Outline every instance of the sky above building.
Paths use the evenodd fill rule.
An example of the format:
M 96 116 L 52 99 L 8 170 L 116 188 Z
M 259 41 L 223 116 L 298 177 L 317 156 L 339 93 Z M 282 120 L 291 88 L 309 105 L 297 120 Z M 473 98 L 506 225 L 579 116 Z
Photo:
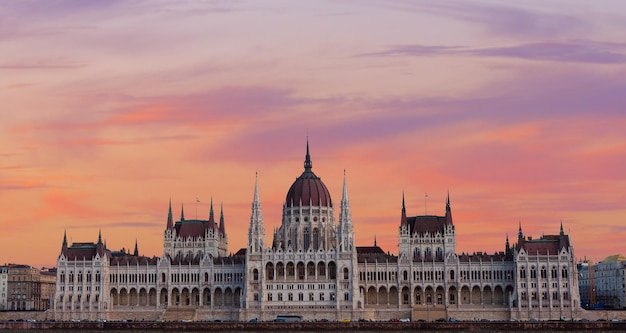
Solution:
M 625 251 L 626 219 L 626 5 L 623 1 L 407 1 L 395 0 L 373 1 L 37 1 L 0 1 L 0 262 L 55 266 L 65 230 L 70 242 L 95 242 L 100 229 L 109 249 L 133 248 L 137 240 L 140 254 L 160 257 L 170 197 L 177 217 L 183 204 L 186 218 L 208 218 L 211 197 L 217 211 L 222 203 L 231 253 L 246 245 L 256 171 L 269 245 L 280 220 L 288 187 L 302 171 L 308 135 L 314 172 L 322 178 L 338 204 L 345 168 L 358 246 L 373 245 L 374 237 L 383 249 L 396 254 L 403 192 L 408 215 L 445 214 L 445 199 L 449 190 L 457 236 L 457 252 L 502 252 L 507 235 L 514 244 L 520 223 L 527 237 L 559 233 L 560 222 L 571 236 L 577 258 L 599 259 Z

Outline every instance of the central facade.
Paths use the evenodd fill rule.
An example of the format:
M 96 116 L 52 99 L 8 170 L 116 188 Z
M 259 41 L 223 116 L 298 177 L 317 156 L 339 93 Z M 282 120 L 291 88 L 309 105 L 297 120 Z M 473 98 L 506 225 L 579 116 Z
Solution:
M 398 230 L 398 255 L 392 255 L 377 246 L 354 246 L 354 231 L 345 173 L 341 199 L 337 208 L 324 182 L 314 173 L 307 141 L 304 170 L 287 191 L 280 226 L 271 232 L 272 241 L 268 245 L 257 178 L 255 182 L 248 233 L 247 247 L 229 256 L 224 211 L 220 209 L 219 222 L 215 220 L 212 201 L 208 219 L 185 219 L 183 207 L 179 219 L 175 223 L 170 202 L 164 234 L 164 248 L 161 257 L 141 257 L 136 244 L 133 252 L 109 250 L 99 234 L 96 243 L 75 243 L 69 246 L 65 237 L 58 262 L 56 291 L 51 310 L 53 318 L 59 320 L 157 320 L 166 321 L 189 320 L 271 320 L 281 314 L 297 314 L 308 320 L 377 319 L 405 318 L 432 320 L 440 318 L 518 320 L 531 319 L 550 320 L 581 317 L 575 259 L 569 237 L 563 233 L 562 224 L 559 233 L 535 239 L 524 236 L 520 223 L 516 244 L 509 244 L 508 235 L 502 252 L 492 253 L 456 253 L 456 238 L 449 195 L 446 201 L 444 215 L 408 216 L 402 199 Z

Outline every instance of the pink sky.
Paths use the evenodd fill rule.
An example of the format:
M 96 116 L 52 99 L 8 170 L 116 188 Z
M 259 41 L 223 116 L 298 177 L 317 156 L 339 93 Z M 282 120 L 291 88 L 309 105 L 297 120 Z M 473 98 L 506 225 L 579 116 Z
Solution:
M 223 203 L 231 253 L 245 246 L 256 171 L 269 243 L 272 230 L 279 226 L 286 192 L 302 171 L 307 133 L 310 141 L 313 170 L 326 183 L 335 202 L 339 202 L 344 168 L 347 174 L 357 245 L 372 245 L 375 235 L 381 248 L 396 254 L 402 194 L 404 190 L 408 215 L 444 214 L 446 193 L 450 192 L 459 252 L 503 251 L 507 233 L 514 242 L 520 221 L 526 236 L 558 233 L 560 222 L 571 235 L 577 257 L 598 260 L 616 253 L 626 254 L 626 92 L 626 6 L 622 0 L 606 1 L 599 6 L 586 1 L 303 1 L 38 1 L 0 2 L 0 263 L 24 263 L 36 266 L 54 266 L 65 229 L 71 242 L 96 241 L 100 229 L 110 249 L 131 248 L 137 239 L 141 255 L 160 256 L 170 196 L 177 216 L 183 203 L 187 218 L 207 218 L 211 196 L 216 207 Z

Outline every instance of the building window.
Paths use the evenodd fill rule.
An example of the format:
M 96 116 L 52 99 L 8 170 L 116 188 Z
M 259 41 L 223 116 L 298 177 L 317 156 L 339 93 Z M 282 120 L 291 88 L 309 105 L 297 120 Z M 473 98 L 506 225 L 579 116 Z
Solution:
M 288 301 L 293 301 L 293 293 L 288 293 Z

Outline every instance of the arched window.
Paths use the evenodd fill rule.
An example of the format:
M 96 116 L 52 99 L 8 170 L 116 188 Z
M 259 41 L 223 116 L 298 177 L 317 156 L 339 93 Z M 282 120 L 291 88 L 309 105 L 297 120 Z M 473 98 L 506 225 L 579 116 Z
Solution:
M 408 280 L 408 273 L 405 269 L 405 271 L 403 271 L 403 280 Z
M 310 237 L 309 230 L 308 228 L 304 228 L 304 249 L 307 250 L 309 249 L 310 245 Z
M 258 281 L 259 277 L 259 273 L 258 269 L 254 269 L 253 272 L 253 279 L 254 281 Z
M 450 270 L 450 280 L 454 280 L 455 278 L 455 272 L 454 270 Z
M 343 278 L 344 280 L 348 280 L 349 276 L 349 272 L 348 268 L 344 268 L 343 271 Z

